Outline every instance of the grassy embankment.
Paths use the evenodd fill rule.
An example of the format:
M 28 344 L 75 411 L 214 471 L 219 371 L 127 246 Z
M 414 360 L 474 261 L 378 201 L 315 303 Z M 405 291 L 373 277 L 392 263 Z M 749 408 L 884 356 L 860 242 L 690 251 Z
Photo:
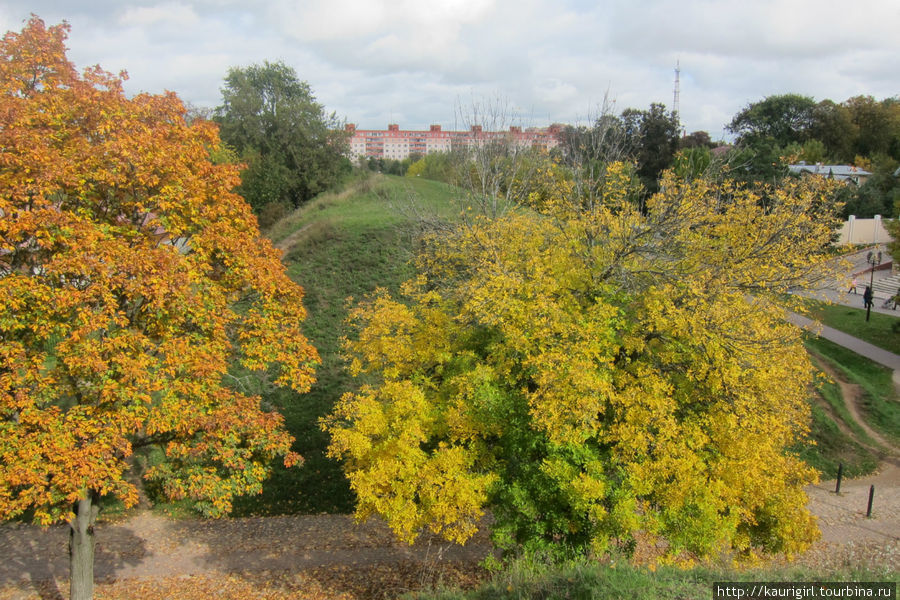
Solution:
M 822 402 L 813 402 L 813 437 L 819 445 L 814 449 L 805 448 L 801 454 L 807 461 L 828 476 L 835 477 L 839 463 L 844 463 L 845 473 L 852 476 L 868 473 L 875 468 L 882 453 L 877 442 L 864 431 L 850 414 L 837 386 L 833 383 L 823 383 L 818 386 Z M 825 339 L 809 336 L 806 345 L 816 361 L 830 367 L 844 380 L 860 388 L 859 413 L 866 424 L 895 445 L 900 445 L 900 409 L 893 383 L 891 370 L 875 363 Z M 900 326 L 900 317 L 872 312 L 867 323 L 864 309 L 811 302 L 813 316 L 829 327 L 839 330 L 891 352 L 900 353 L 900 335 L 894 329 Z
M 327 414 L 341 395 L 354 385 L 341 360 L 341 346 L 349 297 L 360 299 L 380 286 L 395 292 L 412 271 L 408 263 L 412 255 L 417 219 L 410 214 L 410 196 L 415 195 L 417 207 L 446 218 L 453 218 L 452 189 L 444 184 L 428 180 L 374 176 L 366 179 L 352 181 L 340 192 L 324 194 L 275 225 L 268 233 L 275 243 L 286 246 L 284 261 L 291 277 L 305 288 L 304 304 L 309 313 L 303 330 L 320 354 L 323 363 L 317 369 L 317 382 L 308 394 L 299 395 L 288 390 L 277 390 L 266 394 L 264 398 L 284 415 L 287 427 L 297 440 L 293 448 L 305 458 L 302 468 L 285 469 L 278 465 L 273 475 L 265 484 L 262 495 L 237 499 L 233 515 L 238 516 L 307 513 L 347 513 L 353 511 L 354 499 L 338 463 L 324 455 L 328 437 L 318 428 L 318 419 Z

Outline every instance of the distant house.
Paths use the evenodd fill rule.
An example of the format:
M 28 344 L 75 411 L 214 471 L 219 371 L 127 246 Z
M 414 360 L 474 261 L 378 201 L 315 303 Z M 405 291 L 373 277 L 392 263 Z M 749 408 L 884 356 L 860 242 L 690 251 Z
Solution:
M 789 172 L 800 176 L 806 174 L 821 176 L 833 179 L 837 181 L 852 183 L 856 185 L 862 185 L 872 173 L 857 167 L 846 165 L 825 165 L 821 163 L 809 164 L 802 161 L 800 163 L 788 166 Z

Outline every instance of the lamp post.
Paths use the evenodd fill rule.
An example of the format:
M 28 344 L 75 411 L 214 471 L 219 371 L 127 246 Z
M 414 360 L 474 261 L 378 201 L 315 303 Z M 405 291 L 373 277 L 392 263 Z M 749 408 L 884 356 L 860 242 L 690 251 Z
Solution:
M 875 266 L 880 264 L 882 256 L 881 251 L 877 251 L 877 256 L 874 251 L 870 251 L 867 256 L 867 261 L 870 265 L 870 271 L 869 302 L 867 303 L 866 320 L 868 322 L 870 318 L 871 307 L 874 301 L 874 291 L 873 287 Z M 877 248 L 877 245 L 878 228 L 880 224 L 881 215 L 874 215 L 873 234 L 873 242 Z
M 875 266 L 880 264 L 882 254 L 880 251 L 876 253 L 869 251 L 867 258 L 867 262 L 870 266 L 870 279 L 869 292 L 870 296 L 867 304 L 866 321 L 868 322 L 870 318 L 871 307 L 874 301 L 874 296 L 873 283 Z

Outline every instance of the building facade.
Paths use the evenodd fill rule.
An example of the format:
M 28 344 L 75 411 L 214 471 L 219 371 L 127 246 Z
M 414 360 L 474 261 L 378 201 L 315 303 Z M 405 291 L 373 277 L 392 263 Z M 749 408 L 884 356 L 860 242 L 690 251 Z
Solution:
M 454 149 L 476 145 L 498 140 L 503 140 L 522 148 L 528 147 L 548 150 L 559 145 L 559 134 L 562 129 L 561 125 L 552 125 L 546 128 L 524 128 L 512 126 L 508 131 L 484 131 L 480 125 L 474 125 L 467 131 L 444 131 L 440 125 L 431 125 L 428 131 L 401 130 L 398 124 L 389 124 L 387 130 L 371 130 L 357 129 L 354 124 L 347 124 L 345 129 L 352 134 L 349 143 L 349 156 L 353 161 L 362 158 L 376 158 L 402 160 L 412 155 L 422 155 L 439 152 L 448 152 Z
M 821 163 L 809 164 L 802 161 L 800 163 L 788 166 L 789 172 L 796 175 L 815 175 L 830 178 L 840 182 L 857 184 L 858 186 L 864 184 L 872 173 L 860 168 L 849 165 L 825 165 Z

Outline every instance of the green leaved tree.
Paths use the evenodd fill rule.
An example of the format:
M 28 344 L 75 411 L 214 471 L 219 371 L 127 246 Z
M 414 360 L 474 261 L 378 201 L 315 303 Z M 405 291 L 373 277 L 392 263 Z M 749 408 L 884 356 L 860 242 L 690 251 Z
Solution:
M 349 161 L 345 157 L 347 136 L 335 114 L 327 114 L 323 106 L 317 102 L 308 83 L 299 79 L 294 69 L 280 62 L 229 69 L 222 92 L 222 104 L 215 110 L 215 119 L 220 125 L 220 134 L 223 141 L 236 150 L 245 166 L 239 191 L 259 215 L 266 206 L 279 205 L 284 211 L 299 206 L 336 182 L 343 170 L 349 169 Z

